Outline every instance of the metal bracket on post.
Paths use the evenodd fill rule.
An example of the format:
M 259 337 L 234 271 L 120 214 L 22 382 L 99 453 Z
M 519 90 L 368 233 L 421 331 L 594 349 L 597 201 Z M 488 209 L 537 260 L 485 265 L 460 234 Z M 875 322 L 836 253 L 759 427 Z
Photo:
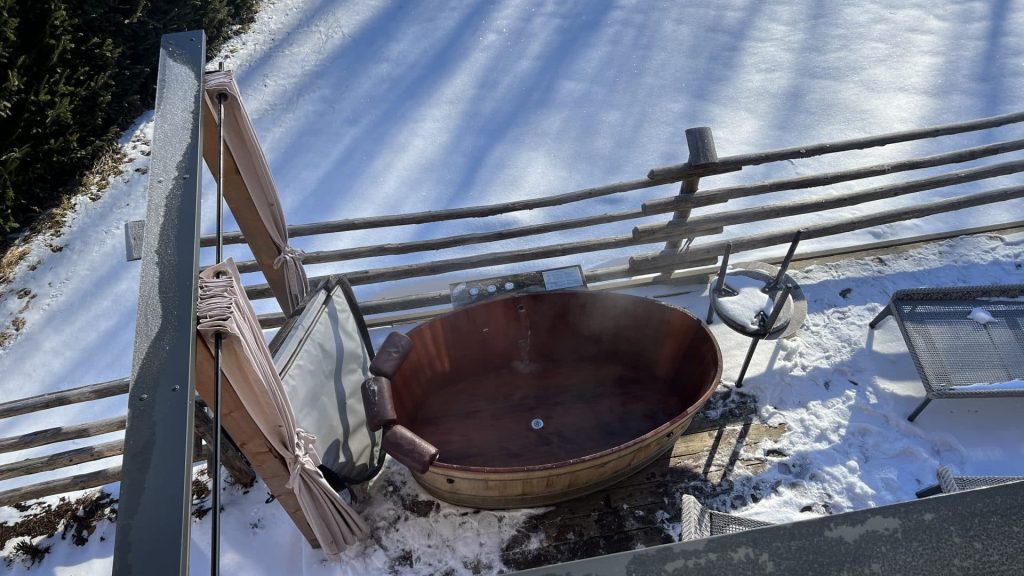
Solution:
M 201 30 L 164 35 L 161 42 L 151 167 L 132 371 L 112 574 L 116 576 L 139 574 L 166 576 L 188 574 L 194 425 L 196 301 L 198 286 L 201 174 L 201 123 L 205 36 Z
M 144 235 L 145 222 L 142 220 L 129 221 L 125 225 L 125 233 L 126 261 L 135 261 L 142 259 L 142 246 Z
M 711 127 L 696 127 L 685 130 L 689 154 L 688 165 L 692 167 L 705 166 L 717 163 L 718 158 L 714 143 Z M 697 192 L 700 180 L 699 176 L 683 180 L 680 189 L 679 196 L 691 195 Z M 688 219 L 691 212 L 690 207 L 674 212 L 672 222 L 684 221 Z M 668 240 L 664 250 L 677 251 L 682 247 L 682 241 L 678 239 Z

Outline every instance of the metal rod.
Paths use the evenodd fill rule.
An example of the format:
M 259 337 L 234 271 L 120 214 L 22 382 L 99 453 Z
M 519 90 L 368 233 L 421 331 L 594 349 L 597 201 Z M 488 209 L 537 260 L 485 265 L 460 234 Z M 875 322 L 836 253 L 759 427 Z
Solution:
M 753 337 L 739 375 L 735 384 L 735 388 L 741 388 L 747 369 L 760 340 L 769 336 L 787 300 L 789 299 L 792 287 L 787 284 L 777 298 L 775 302 L 771 313 L 765 325 L 765 333 L 763 337 Z
M 931 403 L 932 399 L 927 396 L 908 417 L 907 420 L 913 423 L 923 410 Z
M 740 372 L 735 383 L 735 388 L 741 388 L 747 370 L 757 346 L 760 340 L 757 338 L 753 338 L 750 344 Z
M 891 303 L 885 306 L 876 316 L 869 324 L 869 329 L 875 329 L 880 323 L 891 315 L 892 315 L 892 307 Z
M 213 423 L 212 470 L 208 471 L 211 478 L 212 487 L 211 576 L 219 576 L 220 544 L 221 449 L 222 380 L 221 382 L 223 336 L 218 332 L 215 336 L 214 363 L 214 390 Z M 218 165 L 216 211 L 216 264 L 223 262 L 223 191 L 224 169 L 224 105 L 228 98 L 227 94 L 221 93 L 217 95 L 218 111 Z M 223 71 L 223 62 L 220 67 Z
M 765 339 L 769 336 L 781 312 L 790 296 L 792 290 L 792 286 L 786 284 L 776 300 L 769 318 L 766 325 Z
M 224 173 L 224 104 L 229 99 L 226 93 L 221 92 L 217 95 L 218 111 L 218 165 L 216 211 L 216 247 L 215 260 L 217 264 L 221 263 L 223 259 L 223 248 L 224 244 L 223 235 L 223 185 Z M 224 65 L 222 61 L 219 65 L 219 71 L 224 71 Z
M 804 230 L 800 228 L 794 235 L 786 256 L 781 264 L 776 277 L 769 285 L 765 286 L 765 290 L 773 290 L 778 288 L 781 284 L 791 262 L 792 261 Z
M 729 242 L 726 246 L 716 283 L 712 293 L 708 295 L 710 299 L 706 322 L 709 325 L 713 323 L 714 311 L 714 301 L 716 296 L 721 293 L 724 285 L 733 243 Z

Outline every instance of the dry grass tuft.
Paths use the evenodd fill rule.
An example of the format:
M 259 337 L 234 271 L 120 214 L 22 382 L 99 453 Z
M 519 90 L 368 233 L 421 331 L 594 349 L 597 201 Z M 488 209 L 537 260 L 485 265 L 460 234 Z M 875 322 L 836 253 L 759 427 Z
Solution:
M 6 284 L 13 279 L 15 270 L 20 263 L 27 257 L 30 251 L 30 247 L 25 244 L 21 244 L 10 247 L 0 258 L 0 285 Z
M 13 547 L 14 552 L 7 560 L 8 567 L 18 559 L 28 566 L 40 563 L 50 550 L 51 545 L 41 546 L 34 539 L 53 536 L 60 532 L 62 540 L 70 535 L 72 543 L 78 546 L 84 546 L 101 522 L 105 520 L 115 521 L 117 511 L 114 506 L 117 502 L 109 493 L 102 491 L 94 491 L 83 495 L 74 501 L 62 498 L 54 505 L 38 502 L 29 504 L 21 503 L 14 507 L 25 515 L 15 524 L 0 523 L 0 549 L 4 548 L 10 540 L 20 539 Z
M 28 233 L 22 237 L 12 241 L 10 236 L 7 241 L 0 239 L 0 251 L 4 252 L 0 262 L 0 286 L 14 279 L 15 268 L 30 254 L 32 241 L 39 236 L 49 237 L 45 244 L 50 251 L 55 253 L 63 250 L 65 246 L 54 241 L 62 235 L 79 198 L 85 197 L 92 201 L 99 200 L 109 185 L 110 179 L 119 175 L 124 171 L 128 158 L 124 149 L 116 144 L 111 144 L 94 166 L 83 178 L 71 194 L 65 194 L 56 207 L 39 215 L 35 222 L 29 226 Z M 28 268 L 33 271 L 38 265 L 38 261 Z

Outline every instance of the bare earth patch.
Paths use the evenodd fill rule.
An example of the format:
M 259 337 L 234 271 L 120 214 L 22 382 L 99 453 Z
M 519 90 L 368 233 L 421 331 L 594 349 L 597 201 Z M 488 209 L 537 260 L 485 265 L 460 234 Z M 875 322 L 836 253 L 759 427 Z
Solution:
M 20 504 L 15 507 L 25 514 L 18 522 L 11 524 L 6 522 L 0 523 L 0 550 L 5 549 L 10 541 L 17 539 L 5 561 L 8 567 L 15 562 L 21 562 L 28 566 L 41 563 L 51 548 L 51 544 L 44 544 L 39 540 L 54 536 L 59 532 L 62 540 L 70 539 L 76 546 L 84 546 L 103 520 L 116 521 L 116 502 L 107 491 L 86 493 L 74 501 L 62 497 L 55 505 L 39 502 L 31 504 Z

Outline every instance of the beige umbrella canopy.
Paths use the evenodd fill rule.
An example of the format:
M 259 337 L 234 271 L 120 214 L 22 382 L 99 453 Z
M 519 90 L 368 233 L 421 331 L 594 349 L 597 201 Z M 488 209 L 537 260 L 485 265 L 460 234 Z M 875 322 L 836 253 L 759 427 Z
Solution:
M 256 135 L 231 70 L 206 73 L 203 118 L 203 157 L 214 177 L 218 176 L 218 145 L 217 98 L 220 93 L 228 95 L 224 107 L 224 197 L 258 263 L 284 312 L 289 315 L 308 292 L 308 281 L 301 263 L 302 253 L 288 245 L 287 226 L 270 169 Z
M 330 486 L 319 469 L 320 459 L 314 447 L 315 438 L 296 424 L 294 413 L 263 337 L 256 315 L 246 297 L 234 261 L 228 260 L 203 271 L 200 275 L 197 329 L 204 343 L 197 346 L 197 392 L 213 407 L 213 351 L 215 334 L 222 333 L 222 406 L 225 428 L 250 460 L 253 466 L 311 544 L 320 546 L 329 558 L 336 559 L 344 548 L 369 536 L 369 526 Z

